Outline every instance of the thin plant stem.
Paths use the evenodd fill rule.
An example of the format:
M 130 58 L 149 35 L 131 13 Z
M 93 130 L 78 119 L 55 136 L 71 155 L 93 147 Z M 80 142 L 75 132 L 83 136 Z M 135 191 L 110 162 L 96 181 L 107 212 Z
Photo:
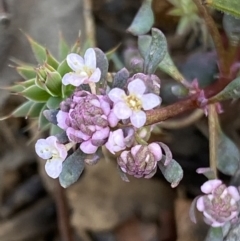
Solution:
M 211 104 L 209 105 L 208 106 L 208 117 L 209 135 L 209 142 L 210 160 L 210 167 L 214 173 L 215 178 L 217 178 L 217 157 L 218 139 L 218 130 L 217 132 L 218 125 L 217 114 L 215 104 Z
M 66 197 L 65 190 L 60 186 L 59 181 L 57 181 L 54 183 L 56 188 L 55 199 L 57 208 L 58 222 L 58 226 L 61 239 L 61 241 L 74 241 L 70 224 L 69 211 L 68 204 L 67 206 L 67 201 Z
M 208 29 L 212 37 L 216 50 L 218 57 L 219 62 L 219 66 L 221 74 L 226 75 L 227 75 L 228 71 L 229 71 L 226 65 L 225 64 L 225 56 L 226 54 L 221 37 L 216 25 L 213 19 L 209 13 L 206 8 L 203 4 L 201 0 L 193 0 L 197 7 L 200 13 L 204 19 Z

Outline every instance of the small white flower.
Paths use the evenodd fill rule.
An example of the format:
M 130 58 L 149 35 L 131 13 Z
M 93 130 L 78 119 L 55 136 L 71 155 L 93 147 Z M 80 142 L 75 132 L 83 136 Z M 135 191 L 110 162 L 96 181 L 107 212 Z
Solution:
M 68 73 L 63 76 L 62 83 L 65 85 L 72 84 L 70 85 L 76 86 L 76 87 L 81 85 L 82 84 L 87 84 L 93 82 L 98 82 L 100 79 L 101 75 L 101 71 L 100 69 L 96 67 L 96 54 L 93 48 L 89 48 L 85 53 L 84 57 L 83 59 L 80 55 L 73 53 L 69 54 L 67 57 L 67 62 L 69 66 L 74 72 Z
M 43 159 L 47 160 L 45 167 L 45 169 L 48 175 L 53 178 L 57 178 L 60 174 L 62 170 L 62 162 L 66 159 L 67 155 L 67 150 L 65 146 L 65 145 L 59 143 L 56 137 L 55 136 L 51 136 L 45 139 L 40 139 L 36 142 L 35 147 L 35 148 L 37 155 Z
M 128 84 L 128 89 L 129 95 L 125 94 L 124 90 L 117 88 L 112 89 L 108 94 L 109 97 L 114 103 L 113 111 L 117 118 L 122 120 L 130 118 L 132 125 L 138 128 L 142 127 L 146 121 L 146 113 L 142 110 L 148 110 L 152 109 L 157 106 L 161 103 L 161 98 L 155 94 L 151 93 L 143 94 L 146 90 L 146 86 L 142 80 L 137 78 Z

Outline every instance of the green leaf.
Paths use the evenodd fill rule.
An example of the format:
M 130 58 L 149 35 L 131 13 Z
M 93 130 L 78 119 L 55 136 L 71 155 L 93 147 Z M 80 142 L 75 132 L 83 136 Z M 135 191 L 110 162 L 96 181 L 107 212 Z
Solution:
M 119 88 L 123 89 L 125 86 L 130 75 L 128 70 L 126 68 L 122 68 L 124 69 L 119 70 L 114 77 L 113 83 L 112 84 L 112 88 Z
M 66 59 L 64 59 L 59 65 L 57 69 L 57 71 L 62 77 L 66 74 L 70 72 L 72 72 L 72 70 L 68 65 Z
M 41 110 L 38 121 L 38 130 L 43 130 L 47 129 L 51 125 L 44 115 L 43 113 L 45 109 L 46 110 L 47 109 L 46 105 L 44 105 Z
M 58 46 L 59 52 L 59 57 L 60 61 L 63 61 L 67 56 L 70 51 L 70 48 L 66 42 L 62 34 L 60 32 L 59 48 Z
M 31 79 L 36 77 L 36 73 L 34 68 L 31 66 L 18 66 L 20 67 L 16 67 L 17 72 L 25 79 L 27 79 L 25 80 Z
M 50 129 L 50 136 L 59 134 L 63 132 L 63 130 L 59 127 L 57 125 L 51 124 Z
M 29 35 L 25 34 L 30 44 L 35 57 L 38 62 L 39 63 L 41 64 L 45 62 L 47 58 L 46 52 L 46 48 L 45 48 L 37 42 L 32 39 Z
M 36 86 L 31 86 L 29 87 L 20 93 L 22 95 L 28 99 L 33 101 L 40 102 L 46 102 L 50 97 L 50 95 L 45 91 Z
M 63 99 L 59 97 L 50 97 L 47 102 L 46 104 L 49 109 L 58 109 L 60 105 L 60 103 L 61 103 Z
M 25 87 L 21 85 L 17 84 L 15 84 L 11 86 L 0 87 L 0 89 L 5 90 L 12 92 L 17 92 L 15 93 L 22 92 L 25 88 Z
M 212 7 L 220 11 L 231 15 L 237 17 L 235 18 L 240 18 L 240 1 L 238 0 L 230 0 L 232 1 L 224 0 L 205 0 L 204 2 L 207 6 Z
M 10 114 L 7 116 L 2 117 L 1 116 L 0 121 L 7 119 L 11 117 L 26 117 L 28 114 L 30 108 L 31 108 L 34 103 L 33 101 L 26 101 L 17 108 Z
M 185 79 L 179 71 L 173 62 L 168 52 L 167 52 L 163 59 L 158 66 L 161 70 L 171 76 L 172 78 L 181 83 L 185 82 Z
M 46 51 L 46 62 L 52 67 L 56 70 L 57 70 L 59 63 L 54 57 L 47 49 Z
M 233 176 L 235 174 L 239 167 L 240 159 L 240 155 L 239 150 L 233 141 L 229 138 L 228 138 L 221 130 L 219 134 L 218 151 L 218 161 L 217 166 L 218 164 L 218 169 L 224 174 Z
M 163 163 L 165 163 L 165 157 L 164 155 L 162 160 L 158 162 L 158 166 L 160 169 L 163 175 L 167 181 L 171 183 L 171 187 L 173 188 L 177 186 L 183 177 L 183 171 L 180 165 L 173 159 L 171 160 L 169 164 L 165 166 Z
M 230 44 L 233 46 L 237 46 L 239 44 L 240 40 L 240 19 L 238 19 L 230 15 L 224 14 L 223 19 L 223 27 L 230 41 Z M 240 15 L 240 12 L 239 13 Z
M 112 60 L 111 59 L 114 53 L 115 55 L 116 52 L 119 48 L 121 44 L 122 43 L 119 44 L 115 47 L 111 49 L 105 53 L 108 60 Z
M 222 229 L 221 227 L 211 227 L 209 230 L 206 238 L 205 241 L 223 241 L 223 237 L 224 239 Z
M 218 102 L 229 99 L 238 99 L 240 96 L 240 76 L 229 83 L 223 90 L 213 97 L 209 99 L 209 103 Z
M 24 117 L 26 118 L 30 117 L 31 118 L 39 117 L 39 116 L 44 105 L 44 103 L 40 103 L 34 102 L 31 107 L 30 107 L 28 112 L 26 116 Z
M 161 61 L 163 60 L 167 52 L 167 42 L 165 37 L 163 33 L 159 30 L 155 28 L 152 28 L 152 39 L 151 44 L 144 58 L 145 62 L 144 65 L 144 72 L 148 74 L 153 74 L 156 70 Z
M 80 37 L 79 35 L 76 41 L 72 47 L 70 52 L 73 53 L 81 54 L 80 53 L 80 48 L 81 50 L 80 46 L 81 40 L 80 42 Z
M 129 28 L 126 30 L 134 35 L 142 35 L 147 33 L 152 28 L 154 21 L 154 15 L 152 9 L 152 0 L 144 0 L 138 12 Z
M 25 81 L 19 82 L 17 83 L 25 88 L 27 88 L 34 85 L 35 83 L 35 78 L 31 78 L 33 79 L 31 79 Z
M 84 160 L 86 155 L 78 148 L 78 149 L 63 162 L 63 168 L 61 173 L 59 177 L 59 180 L 62 187 L 67 188 L 78 180 L 84 169 Z
M 98 85 L 100 85 L 105 86 L 106 78 L 108 71 L 109 65 L 108 60 L 104 52 L 98 48 L 94 48 L 94 49 L 96 56 L 96 65 L 101 71 L 101 78 L 99 82 L 98 81 Z
M 57 96 L 61 96 L 62 80 L 62 79 L 61 75 L 57 72 L 48 72 L 47 75 L 46 81 L 45 83 L 46 87 L 52 94 L 53 95 Z
M 152 36 L 148 35 L 141 35 L 143 36 L 139 36 L 138 39 L 138 48 L 140 53 L 143 58 L 145 58 L 148 53 L 149 50 L 152 42 Z
M 70 96 L 73 92 L 75 89 L 75 87 L 71 85 L 62 85 L 62 97 L 63 99 Z

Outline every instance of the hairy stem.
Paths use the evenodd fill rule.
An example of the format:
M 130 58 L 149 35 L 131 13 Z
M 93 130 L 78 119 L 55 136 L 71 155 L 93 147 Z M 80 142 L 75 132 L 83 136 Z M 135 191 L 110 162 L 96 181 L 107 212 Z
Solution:
M 215 178 L 217 178 L 217 157 L 218 139 L 217 127 L 218 123 L 217 118 L 218 118 L 216 110 L 215 104 L 212 104 L 208 105 L 208 116 L 209 134 L 209 141 L 210 159 L 210 168 L 213 170 Z

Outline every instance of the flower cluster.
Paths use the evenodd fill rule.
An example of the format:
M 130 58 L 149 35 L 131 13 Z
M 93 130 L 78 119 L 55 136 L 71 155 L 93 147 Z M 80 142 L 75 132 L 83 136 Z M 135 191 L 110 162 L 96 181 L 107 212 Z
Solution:
M 232 186 L 227 187 L 223 184 L 221 180 L 216 179 L 214 180 L 210 180 L 204 183 L 201 187 L 202 192 L 206 194 L 206 195 L 200 197 L 197 201 L 197 209 L 201 212 L 203 212 L 205 222 L 213 227 L 222 227 L 225 223 L 230 221 L 233 222 L 238 219 L 239 209 L 239 204 L 240 196 L 238 191 L 236 187 Z
M 74 145 L 87 155 L 85 163 L 96 163 L 99 158 L 92 162 L 88 160 L 98 152 L 100 147 L 105 146 L 113 154 L 119 154 L 117 162 L 122 172 L 138 178 L 142 177 L 149 178 L 155 174 L 157 169 L 157 164 L 162 158 L 162 153 L 161 146 L 156 143 L 146 144 L 151 133 L 145 133 L 148 128 L 143 128 L 147 118 L 145 111 L 153 109 L 161 104 L 160 91 L 160 79 L 154 75 L 147 75 L 140 73 L 126 79 L 124 85 L 117 86 L 109 91 L 103 90 L 99 95 L 95 85 L 101 78 L 101 71 L 97 64 L 96 52 L 92 48 L 87 50 L 83 58 L 77 54 L 73 53 L 69 54 L 66 59 L 69 66 L 74 72 L 64 74 L 61 82 L 65 85 L 71 85 L 77 88 L 71 94 L 60 103 L 59 109 L 54 118 L 54 123 L 58 125 L 66 134 L 68 141 L 72 146 Z M 65 145 L 59 143 L 54 136 L 45 139 L 38 140 L 36 144 L 36 152 L 41 157 L 48 160 L 46 164 L 46 170 L 49 176 L 55 178 L 59 176 L 62 170 L 62 162 L 67 158 L 67 150 Z M 81 84 L 89 84 L 91 91 L 87 88 Z

